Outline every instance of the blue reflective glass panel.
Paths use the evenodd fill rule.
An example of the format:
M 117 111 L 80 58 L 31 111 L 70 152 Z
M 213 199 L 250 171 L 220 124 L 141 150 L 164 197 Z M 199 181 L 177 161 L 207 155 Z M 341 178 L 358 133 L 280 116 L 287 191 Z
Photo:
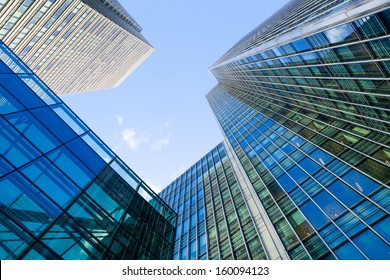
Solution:
M 353 29 L 349 23 L 324 31 L 323 33 L 329 41 L 332 44 L 336 44 L 336 43 L 353 41 L 358 39 Z
M 289 143 L 285 143 L 285 144 L 281 146 L 281 148 L 286 154 L 290 154 L 291 152 L 295 150 L 293 146 L 292 147 Z
M 374 191 L 379 188 L 379 184 L 370 179 L 365 176 L 354 170 L 352 170 L 345 175 L 341 177 L 343 179 L 351 185 L 351 186 L 367 195 L 368 195 Z
M 285 191 L 287 192 L 291 190 L 296 184 L 288 175 L 289 174 L 285 174 L 278 178 L 277 180 Z
M 357 193 L 352 189 L 340 181 L 336 181 L 336 182 L 329 186 L 328 190 L 332 193 L 339 199 L 348 207 L 350 207 L 362 199 L 362 196 Z
M 388 245 L 375 234 L 370 230 L 366 230 L 353 239 L 353 240 L 370 259 L 375 259 L 379 260 L 381 259 L 386 260 L 390 259 L 390 246 Z
M 95 176 L 72 152 L 65 147 L 62 146 L 48 154 L 48 159 L 49 158 L 70 178 L 75 182 L 83 189 Z
M 10 74 L 14 74 L 14 73 L 1 59 L 0 61 L 0 74 L 5 74 L 3 73 Z
M 305 171 L 312 175 L 315 172 L 321 167 L 309 158 L 304 158 L 299 164 Z
M 28 108 L 34 108 L 38 107 L 45 106 L 45 103 L 22 81 L 15 75 L 0 75 L 0 84 L 10 93 L 21 103 Z
M 67 147 L 87 166 L 96 174 L 99 174 L 101 171 L 106 165 L 106 164 L 102 159 L 102 158 L 98 156 L 96 152 L 89 147 L 82 139 L 78 138 L 77 138 L 66 144 Z
M 63 120 L 79 135 L 87 131 L 86 127 L 75 114 L 62 104 L 58 104 L 60 105 L 55 105 L 51 106 L 51 107 L 56 114 L 61 117 L 62 121 Z
M 7 91 L 4 87 L 0 85 L 0 101 L 1 99 L 0 112 L 1 114 L 5 114 L 18 111 L 24 109 L 20 102 L 19 102 L 9 93 Z
M 52 199 L 60 205 L 63 206 L 67 205 L 76 195 L 80 193 L 80 189 L 72 182 L 46 158 L 42 157 L 34 161 L 25 167 L 22 168 L 22 173 L 26 175 L 37 186 Z
M 384 219 L 372 227 L 374 228 L 374 229 L 386 239 L 389 241 L 390 241 L 390 218 L 388 215 L 388 217 Z
M 11 220 L 4 213 L 0 211 L 0 231 L 1 233 L 0 260 L 8 260 L 17 259 L 24 250 L 33 243 L 32 237 L 23 229 L 16 224 Z
M 64 122 L 49 108 L 48 107 L 44 107 L 42 108 L 36 109 L 31 111 L 33 115 L 37 117 L 52 133 L 58 137 L 61 141 L 66 142 L 76 137 L 77 136 L 75 132 Z
M 0 155 L 0 176 L 2 176 L 7 173 L 11 171 L 12 170 L 14 169 L 8 164 L 4 158 Z
M 313 198 L 314 200 L 330 218 L 335 219 L 346 209 L 338 202 L 328 193 L 324 190 L 317 195 Z
M 335 253 L 339 259 L 343 260 L 362 260 L 366 259 L 352 243 L 348 242 L 336 250 L 335 249 Z
M 326 153 L 319 149 L 315 149 L 309 156 L 311 157 L 315 160 L 322 165 L 326 165 L 331 159 L 332 161 L 332 157 Z
M 28 139 L 43 152 L 45 153 L 53 149 L 61 144 L 59 140 L 42 125 L 31 113 L 25 111 L 5 116 L 12 125 L 17 129 Z
M 308 177 L 308 176 L 302 169 L 297 166 L 291 168 L 288 172 L 293 179 L 299 184 L 300 183 Z
M 0 116 L 0 152 L 4 158 L 5 158 L 14 165 L 18 167 L 34 159 L 40 155 L 39 151 L 30 143 L 17 131 L 10 125 Z
M 301 138 L 297 136 L 293 136 L 290 140 L 292 144 L 293 144 L 298 147 L 300 147 L 305 141 Z
M 60 209 L 53 204 L 46 196 L 17 172 L 13 172 L 0 180 L 0 203 L 2 210 L 7 213 L 22 224 L 34 234 L 38 235 L 61 213 Z
M 296 50 L 296 51 L 300 52 L 302 51 L 309 50 L 310 48 L 310 47 L 306 40 L 304 39 L 300 39 L 298 40 L 297 40 L 291 43 L 294 47 Z
M 300 208 L 301 210 L 315 228 L 317 229 L 321 227 L 326 224 L 329 220 L 329 218 L 322 212 L 319 209 L 312 201 L 308 201 L 308 202 L 301 206 Z

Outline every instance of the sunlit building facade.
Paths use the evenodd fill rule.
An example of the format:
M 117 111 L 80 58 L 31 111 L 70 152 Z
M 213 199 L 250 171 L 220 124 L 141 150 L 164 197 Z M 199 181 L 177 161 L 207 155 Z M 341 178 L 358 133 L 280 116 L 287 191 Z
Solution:
M 266 259 L 276 252 L 270 252 L 269 244 L 263 244 L 272 240 L 269 232 L 257 226 L 261 225 L 260 218 L 250 214 L 252 210 L 250 205 L 251 201 L 246 198 L 239 181 L 234 172 L 232 164 L 225 149 L 225 145 L 220 143 L 200 160 L 163 190 L 160 195 L 178 214 L 178 218 L 174 254 L 174 259 L 186 260 L 203 259 L 215 260 L 220 259 L 224 260 L 235 259 L 243 260 L 248 259 Z
M 128 167 L 59 99 L 4 43 L 0 41 L 0 248 L 0 259 L 80 259 L 172 259 L 176 221 L 176 213 L 160 198 Z
M 61 95 L 99 90 L 117 86 L 141 64 L 152 52 L 153 48 L 150 44 L 141 34 L 142 29 L 121 5 L 115 0 L 0 0 L 0 39 L 14 51 L 57 95 Z
M 250 184 L 254 201 L 266 210 L 262 214 L 269 218 L 290 259 L 390 259 L 390 189 L 390 95 L 390 1 L 308 1 L 296 0 L 289 3 L 241 40 L 209 69 L 220 83 L 206 95 L 225 137 L 226 144 L 243 175 Z
M 208 101 L 221 127 L 225 140 L 166 188 L 161 195 L 179 214 L 174 253 L 175 259 L 390 259 L 390 190 L 390 139 L 389 135 L 390 93 L 390 3 L 386 1 L 308 1 L 296 0 L 289 3 L 241 40 L 210 68 L 219 83 L 207 95 Z

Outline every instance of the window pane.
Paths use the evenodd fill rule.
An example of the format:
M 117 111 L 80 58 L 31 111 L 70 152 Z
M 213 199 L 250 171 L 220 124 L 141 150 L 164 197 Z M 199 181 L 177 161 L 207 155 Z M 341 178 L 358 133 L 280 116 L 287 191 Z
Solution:
M 388 245 L 375 234 L 370 230 L 366 230 L 353 239 L 353 240 L 362 250 L 370 259 L 376 259 L 380 260 L 381 259 L 385 260 L 386 259 L 390 259 L 390 246 Z
M 65 259 L 81 260 L 86 259 L 99 259 L 102 255 L 104 248 L 77 223 L 72 219 L 66 215 L 63 215 L 57 222 L 42 238 L 45 244 L 46 244 L 58 254 Z
M 74 154 L 65 147 L 62 146 L 48 154 L 48 158 L 52 160 L 60 169 L 82 188 L 84 188 L 95 176 Z
M 18 111 L 21 110 L 25 109 L 24 108 L 13 96 L 6 91 L 4 87 L 0 85 L 0 112 L 1 114 L 5 114 Z
M 301 206 L 301 210 L 315 228 L 317 229 L 321 227 L 326 224 L 329 220 L 329 218 L 324 215 L 315 204 L 311 201 L 310 201 Z
M 344 245 L 336 250 L 335 249 L 335 253 L 339 259 L 343 260 L 362 260 L 366 259 L 358 250 L 352 243 L 349 242 Z
M 313 198 L 314 200 L 330 218 L 335 219 L 346 209 L 330 195 L 330 194 L 323 190 L 317 195 Z
M 21 103 L 28 108 L 32 108 L 41 107 L 45 105 L 45 104 L 28 86 L 15 75 L 0 75 L 0 84 L 10 93 Z
M 41 124 L 31 113 L 26 111 L 18 113 L 12 114 L 5 116 L 9 122 L 11 122 L 14 126 L 17 129 L 28 139 L 44 153 L 49 151 L 60 145 L 60 141 Z
M 338 198 L 348 207 L 350 207 L 362 199 L 362 196 L 361 196 L 352 189 L 340 181 L 336 181 L 336 182 L 327 188 L 331 192 Z
M 79 192 L 80 194 L 80 189 L 73 183 L 59 170 L 48 160 L 43 157 L 39 159 L 34 161 L 27 166 L 22 169 L 23 174 L 24 174 L 31 180 L 43 191 L 51 198 L 60 205 L 63 206 L 67 205 Z
M 34 159 L 40 155 L 37 149 L 33 146 L 18 132 L 1 117 L 0 118 L 0 154 L 10 162 L 18 167 Z
M 374 191 L 379 188 L 379 185 L 370 179 L 365 176 L 354 170 L 352 170 L 345 175 L 341 178 L 343 179 L 351 185 L 352 187 L 365 194 L 368 195 Z
M 17 172 L 13 172 L 0 180 L 0 203 L 2 210 L 9 214 L 30 230 L 32 234 L 39 235 L 61 212 L 59 208 L 54 205 L 47 197 Z
M 101 171 L 106 165 L 104 161 L 81 139 L 77 138 L 66 144 L 67 147 L 90 169 L 96 174 L 99 174 Z
M 31 236 L 27 234 L 25 230 L 23 230 L 0 211 L 0 230 L 1 234 L 0 239 L 0 260 L 10 260 L 19 258 L 19 255 L 29 246 L 34 242 Z
M 60 119 L 50 108 L 46 107 L 37 109 L 31 111 L 33 115 L 35 115 L 52 133 L 58 137 L 61 141 L 66 142 L 76 137 L 77 136 L 73 130 L 69 128 L 69 126 Z

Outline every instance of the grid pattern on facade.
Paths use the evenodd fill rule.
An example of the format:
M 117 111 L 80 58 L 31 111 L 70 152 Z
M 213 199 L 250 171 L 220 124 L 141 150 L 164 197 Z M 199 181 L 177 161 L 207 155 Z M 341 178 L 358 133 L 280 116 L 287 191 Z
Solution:
M 0 220 L 0 259 L 172 259 L 176 214 L 81 121 L 74 114 L 40 79 L 27 68 L 24 63 L 0 41 Z
M 308 32 L 315 32 L 320 28 L 326 27 L 332 20 L 338 23 L 342 23 L 360 15 L 368 13 L 379 6 L 385 7 L 389 5 L 388 1 L 378 0 L 291 0 L 284 6 L 243 38 L 213 64 L 212 68 L 237 57 L 255 48 L 263 48 L 270 45 L 277 44 L 281 41 L 286 40 L 292 40 L 296 37 Z
M 176 236 L 175 259 L 267 259 L 262 244 L 242 194 L 223 144 L 221 143 L 161 192 L 161 196 L 176 210 L 179 216 Z M 198 254 L 195 252 L 198 247 Z
M 152 46 L 139 33 L 137 24 L 129 24 L 133 20 L 119 11 L 111 4 L 105 5 L 97 1 L 65 0 L 56 1 L 52 0 L 22 0 L 14 1 L 0 0 L 0 38 L 55 92 L 59 95 L 98 90 L 117 86 L 140 64 L 150 55 L 153 50 Z
M 295 131 L 288 128 L 274 116 L 270 116 L 248 106 L 234 98 L 221 85 L 209 92 L 208 99 L 227 138 L 234 149 L 252 184 L 286 247 L 292 259 L 312 258 L 383 259 L 389 258 L 389 237 L 386 232 L 390 225 L 389 208 L 389 189 L 358 172 L 319 146 L 299 136 Z M 314 121 L 308 125 L 316 125 Z
M 227 139 L 231 144 L 251 180 L 261 177 L 261 184 L 268 192 L 258 194 L 266 209 L 274 204 L 288 219 L 290 225 L 312 258 L 332 256 L 341 259 L 389 259 L 390 201 L 390 121 L 389 100 L 390 80 L 389 62 L 390 56 L 390 12 L 388 1 L 298 1 L 292 1 L 271 18 L 245 37 L 212 66 L 211 71 L 221 84 L 209 93 L 208 98 Z M 309 225 L 306 229 L 308 236 L 315 234 L 330 252 L 313 253 L 286 212 L 286 203 L 298 209 Z M 268 212 L 273 221 L 279 219 L 280 211 Z M 279 23 L 283 34 L 277 34 Z M 309 5 L 304 9 L 300 9 L 300 5 Z

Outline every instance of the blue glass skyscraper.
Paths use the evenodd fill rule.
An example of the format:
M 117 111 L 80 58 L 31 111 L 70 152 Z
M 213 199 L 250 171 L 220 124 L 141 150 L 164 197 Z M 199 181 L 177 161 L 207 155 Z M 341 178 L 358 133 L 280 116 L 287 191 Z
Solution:
M 12 51 L 0 41 L 0 259 L 172 259 L 176 217 L 175 212 L 167 205 L 90 130 Z
M 315 1 L 293 0 L 248 34 L 209 68 L 218 81 L 218 85 L 208 93 L 207 99 L 220 125 L 225 139 L 224 146 L 242 194 L 248 202 L 248 208 L 266 257 L 273 259 L 390 259 L 390 145 L 390 65 L 390 3 L 386 1 L 335 1 L 325 0 Z M 265 228 L 271 234 L 268 239 L 261 235 L 261 228 Z M 221 235 L 230 230 L 229 226 L 216 232 Z M 207 236 L 207 244 L 212 247 L 213 237 Z M 235 239 L 230 239 L 230 246 L 235 246 Z M 215 189 L 221 188 L 217 179 Z M 209 221 L 206 211 L 206 229 Z

